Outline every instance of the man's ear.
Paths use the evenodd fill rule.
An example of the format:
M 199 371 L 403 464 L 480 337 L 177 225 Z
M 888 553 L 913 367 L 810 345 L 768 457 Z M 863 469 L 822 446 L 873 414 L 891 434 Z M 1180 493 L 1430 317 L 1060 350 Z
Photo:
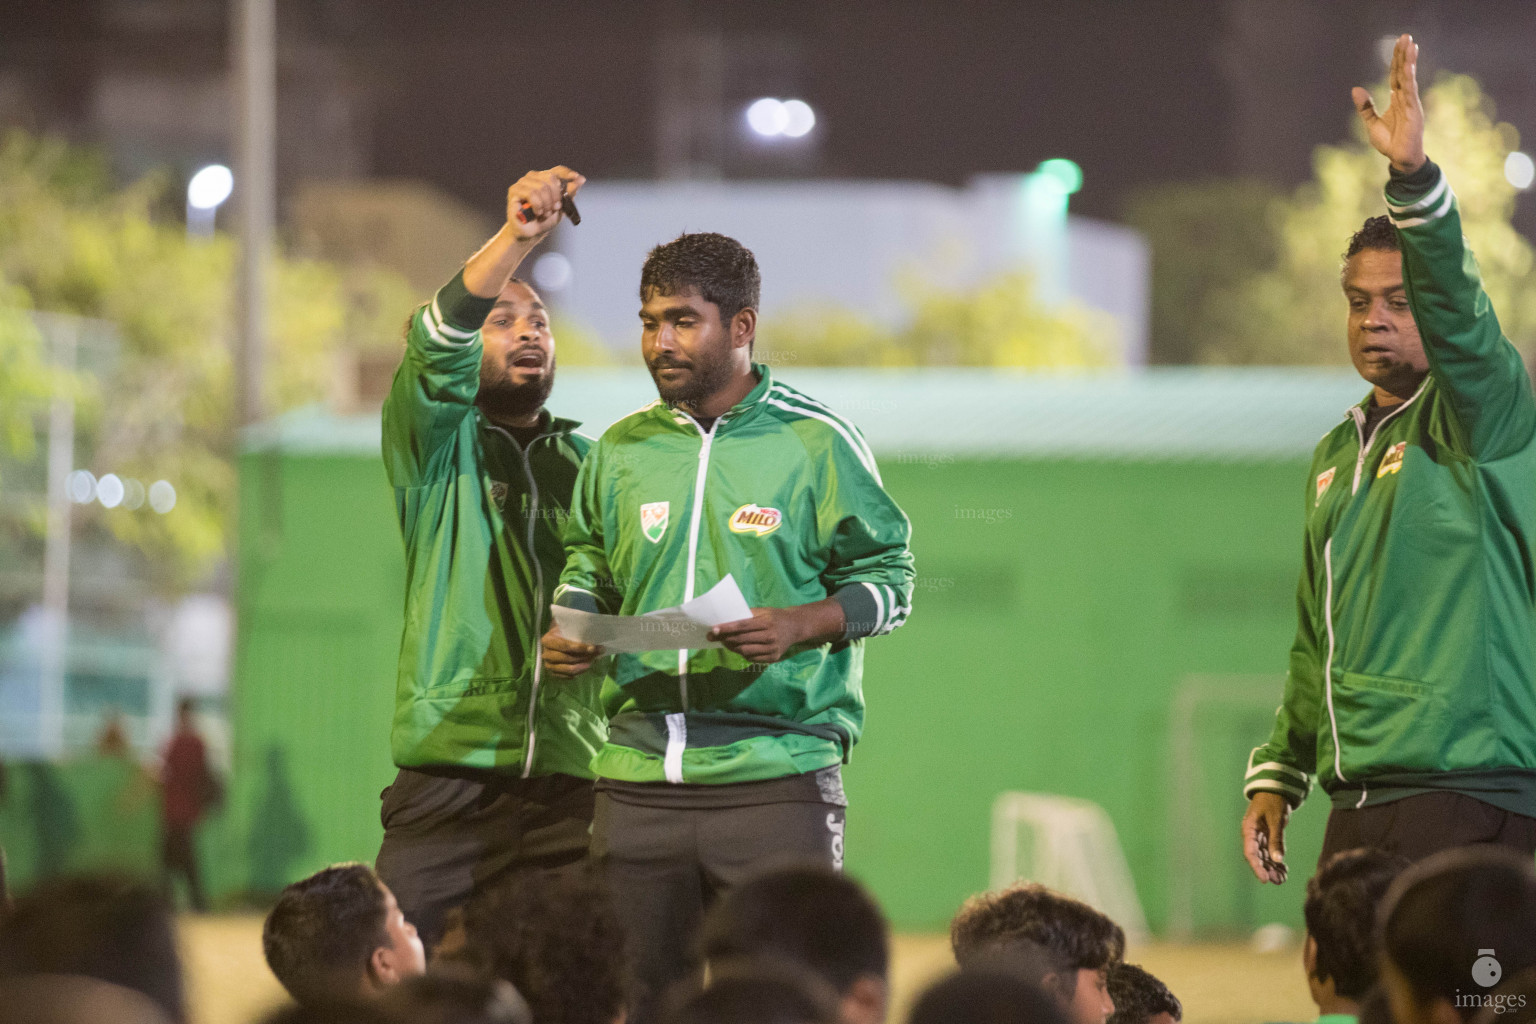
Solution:
M 755 332 L 757 324 L 757 312 L 755 308 L 747 307 L 739 311 L 733 316 L 730 326 L 732 347 L 737 348 L 750 347 L 755 339 Z
M 1317 945 L 1313 936 L 1309 933 L 1306 937 L 1303 948 L 1303 966 L 1308 977 L 1315 977 L 1317 969 Z
M 840 1000 L 840 1019 L 843 1024 L 885 1024 L 889 1005 L 889 989 L 885 980 L 874 975 L 864 975 L 855 980 Z
M 373 989 L 384 989 L 394 986 L 402 980 L 394 950 L 388 946 L 378 946 L 373 950 L 368 962 L 368 982 Z

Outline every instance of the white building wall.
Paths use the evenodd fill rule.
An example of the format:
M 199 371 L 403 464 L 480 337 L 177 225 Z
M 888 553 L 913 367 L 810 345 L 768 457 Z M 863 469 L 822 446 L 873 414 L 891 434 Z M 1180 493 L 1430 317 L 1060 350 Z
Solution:
M 561 228 L 554 245 L 569 259 L 573 273 L 566 288 L 546 291 L 551 301 L 622 352 L 637 344 L 637 291 L 640 268 L 649 249 L 686 231 L 716 231 L 733 236 L 753 250 L 763 271 L 762 314 L 765 319 L 795 307 L 828 303 L 849 307 L 883 324 L 899 324 L 907 308 L 900 293 L 901 280 L 915 274 L 944 287 L 965 287 L 1012 269 L 1033 269 L 1050 295 L 1054 291 L 1116 317 L 1122 364 L 1139 365 L 1146 362 L 1149 260 L 1145 241 L 1130 228 L 1069 216 L 1063 241 L 1039 230 L 1022 209 L 1022 175 L 988 175 L 961 190 L 917 182 L 669 183 L 634 182 L 594 183 L 580 193 L 581 226 Z

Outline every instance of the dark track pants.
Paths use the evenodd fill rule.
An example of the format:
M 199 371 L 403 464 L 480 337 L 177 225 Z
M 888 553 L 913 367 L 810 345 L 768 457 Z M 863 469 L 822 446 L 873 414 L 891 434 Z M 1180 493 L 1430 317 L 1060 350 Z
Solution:
M 523 779 L 490 773 L 431 773 L 401 768 L 394 783 L 381 793 L 381 817 L 385 832 L 375 870 L 396 897 L 407 919 L 416 926 L 429 950 L 441 936 L 444 914 L 517 870 L 554 870 L 586 860 L 594 800 L 592 781 L 560 774 Z
M 164 824 L 162 838 L 162 878 L 167 897 L 174 899 L 174 879 L 178 874 L 185 879 L 191 905 L 198 913 L 208 910 L 197 859 L 195 835 L 195 825 L 176 825 Z
M 618 801 L 607 792 L 597 793 L 591 853 L 614 893 L 617 909 L 627 929 L 641 991 L 632 1022 L 646 1024 L 654 1019 L 656 1003 L 669 986 L 699 969 L 693 942 L 705 910 L 726 890 L 765 871 L 792 864 L 816 863 L 841 870 L 846 808 L 822 803 L 776 803 L 729 807 L 687 808 L 646 806 Z
M 1492 844 L 1510 847 L 1529 856 L 1536 855 L 1536 819 L 1510 812 L 1464 794 L 1450 791 L 1409 796 L 1379 805 L 1355 809 L 1332 809 L 1328 820 L 1319 865 L 1341 850 L 1370 846 L 1401 854 L 1415 862 L 1443 849 L 1476 844 Z

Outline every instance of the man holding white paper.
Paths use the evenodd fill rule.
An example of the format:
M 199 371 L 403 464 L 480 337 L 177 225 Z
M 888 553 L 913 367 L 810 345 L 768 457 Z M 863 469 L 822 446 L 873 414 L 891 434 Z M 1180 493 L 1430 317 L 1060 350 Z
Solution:
M 650 997 L 689 971 L 689 942 L 704 910 L 721 892 L 776 862 L 811 860 L 841 868 L 845 809 L 840 770 L 863 727 L 863 639 L 897 628 L 907 617 L 913 585 L 909 520 L 884 489 L 873 456 L 858 429 L 829 408 L 774 380 L 767 367 L 751 362 L 760 282 L 756 260 L 739 242 L 717 234 L 689 234 L 650 252 L 641 275 L 642 352 L 661 398 L 610 427 L 582 465 L 565 534 L 567 561 L 554 602 L 602 615 L 643 616 L 710 596 L 704 614 L 719 614 L 717 584 L 730 576 L 751 610 L 707 633 L 712 649 L 645 650 L 614 655 L 609 741 L 592 762 L 599 782 L 591 852 L 614 887 Z M 550 674 L 573 677 L 605 652 L 563 635 L 557 624 L 543 638 L 543 662 Z M 645 1024 L 651 1005 L 641 1003 L 636 1021 Z

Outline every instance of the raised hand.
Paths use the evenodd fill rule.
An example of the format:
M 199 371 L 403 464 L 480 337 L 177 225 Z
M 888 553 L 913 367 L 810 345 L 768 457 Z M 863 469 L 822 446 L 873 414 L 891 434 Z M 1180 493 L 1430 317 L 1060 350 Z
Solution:
M 525 239 L 540 239 L 559 223 L 561 216 L 561 195 L 574 195 L 586 181 L 585 177 L 564 166 L 558 166 L 544 171 L 530 171 L 509 188 L 507 196 L 507 224 L 514 234 Z M 532 212 L 532 217 L 526 223 L 519 217 L 525 203 Z
M 1401 173 L 1411 173 L 1423 165 L 1426 159 L 1423 144 L 1424 117 L 1416 76 L 1416 68 L 1419 49 L 1410 36 L 1405 34 L 1400 36 L 1395 44 L 1389 74 L 1390 104 L 1385 112 L 1378 112 L 1369 92 L 1360 86 L 1352 89 L 1352 98 L 1373 147 L 1389 159 L 1393 167 Z

